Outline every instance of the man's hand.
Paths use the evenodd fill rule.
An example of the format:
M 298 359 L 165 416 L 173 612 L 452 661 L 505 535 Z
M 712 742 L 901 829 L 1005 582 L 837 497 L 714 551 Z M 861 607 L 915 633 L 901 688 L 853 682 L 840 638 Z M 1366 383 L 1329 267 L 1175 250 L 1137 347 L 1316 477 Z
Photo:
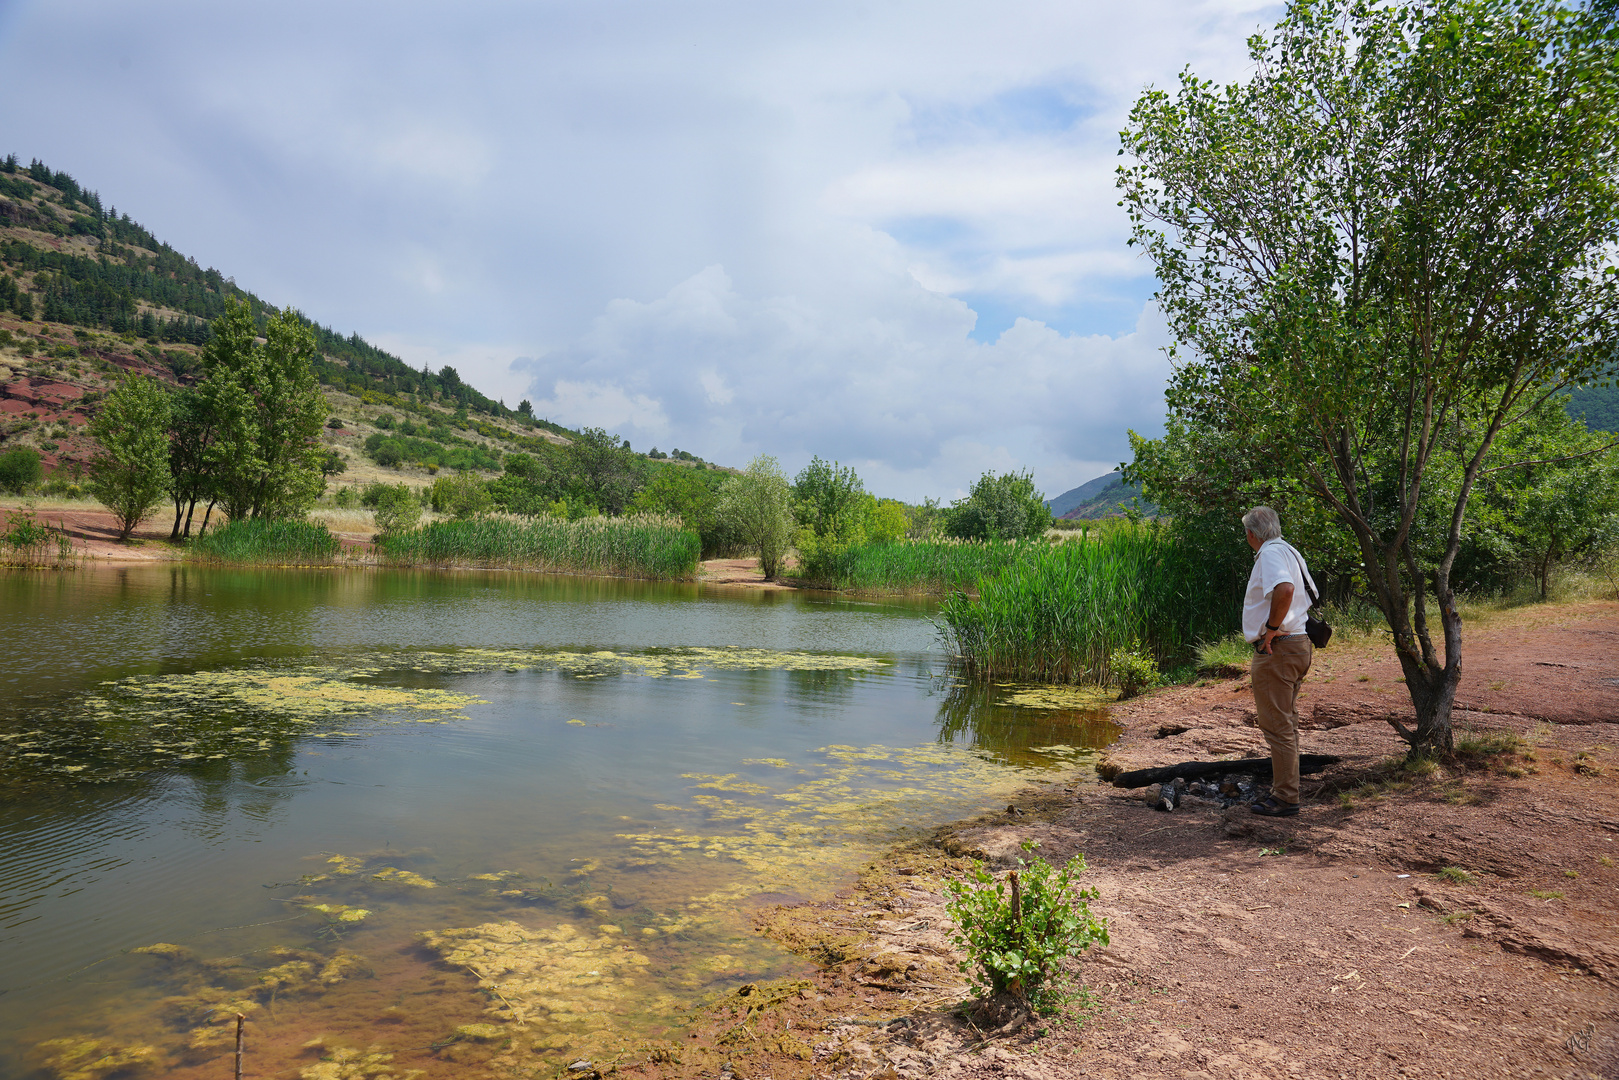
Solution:
M 1271 644 L 1274 638 L 1280 634 L 1280 629 L 1291 607 L 1295 586 L 1290 582 L 1282 582 L 1275 587 L 1271 594 L 1271 608 L 1257 645 L 1257 651 L 1267 654 L 1272 654 Z

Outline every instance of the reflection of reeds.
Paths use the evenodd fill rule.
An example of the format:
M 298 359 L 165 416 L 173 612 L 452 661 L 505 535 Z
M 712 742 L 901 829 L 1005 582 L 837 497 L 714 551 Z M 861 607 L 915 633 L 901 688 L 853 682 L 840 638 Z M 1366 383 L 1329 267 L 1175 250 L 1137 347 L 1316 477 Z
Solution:
M 190 550 L 194 557 L 205 561 L 262 565 L 304 565 L 330 562 L 339 550 L 339 543 L 324 524 L 299 520 L 247 518 L 228 523 L 191 541 Z
M 940 607 L 944 632 L 960 667 L 972 676 L 1050 682 L 1107 684 L 1112 680 L 1111 657 L 1116 651 L 1147 648 L 1163 663 L 1183 660 L 1196 642 L 1226 634 L 1235 614 L 1196 559 L 1156 526 L 1140 525 L 1111 531 L 1098 539 L 1051 546 L 1037 545 L 993 576 L 981 579 L 976 599 L 957 592 Z
M 416 530 L 380 536 L 376 548 L 389 564 L 408 566 L 471 566 L 609 574 L 656 579 L 689 579 L 696 575 L 701 545 L 699 535 L 683 528 L 678 519 L 646 515 L 620 518 L 586 518 L 571 522 L 551 517 L 527 518 L 491 514 L 467 520 L 434 522 Z
M 1045 709 L 1019 708 L 1000 699 L 1004 691 L 981 681 L 951 681 L 937 712 L 938 741 L 990 752 L 1005 760 L 1023 760 L 1030 750 L 1050 746 L 1065 746 L 1098 749 L 1115 742 L 1119 731 L 1103 705 L 1073 709 Z

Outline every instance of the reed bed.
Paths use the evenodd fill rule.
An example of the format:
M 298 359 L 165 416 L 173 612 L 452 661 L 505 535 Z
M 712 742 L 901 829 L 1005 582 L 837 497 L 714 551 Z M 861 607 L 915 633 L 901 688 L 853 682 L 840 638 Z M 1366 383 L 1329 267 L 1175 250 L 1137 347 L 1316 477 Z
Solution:
M 946 593 L 952 590 L 975 591 L 980 579 L 1000 572 L 1013 564 L 1033 557 L 1048 545 L 1043 541 L 985 542 L 935 539 L 853 546 L 840 557 L 829 580 L 814 582 L 829 587 L 870 592 L 927 592 Z
M 699 535 L 684 528 L 679 519 L 651 515 L 587 518 L 569 522 L 558 518 L 492 515 L 434 522 L 414 530 L 381 535 L 376 550 L 387 564 L 403 566 L 473 566 L 576 573 L 597 573 L 665 580 L 689 580 L 696 576 L 701 548 Z
M 974 677 L 1104 685 L 1113 683 L 1112 656 L 1121 651 L 1148 651 L 1164 666 L 1188 659 L 1198 641 L 1217 639 L 1231 631 L 1236 615 L 1226 600 L 1229 590 L 1208 579 L 1208 565 L 1157 526 L 1139 525 L 1080 542 L 1032 546 L 994 575 L 980 579 L 976 599 L 957 591 L 941 606 L 941 628 L 960 668 Z
M 234 521 L 195 538 L 190 542 L 189 551 L 192 558 L 210 562 L 268 565 L 307 565 L 331 562 L 340 550 L 340 543 L 323 523 L 302 520 L 246 518 Z

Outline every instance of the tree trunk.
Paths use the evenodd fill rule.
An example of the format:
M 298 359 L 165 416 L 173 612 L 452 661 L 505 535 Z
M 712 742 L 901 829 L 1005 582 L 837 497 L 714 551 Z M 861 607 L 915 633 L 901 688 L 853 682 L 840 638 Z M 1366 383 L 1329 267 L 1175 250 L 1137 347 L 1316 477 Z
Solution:
M 205 517 L 199 528 L 198 533 L 199 537 L 205 534 L 211 517 L 212 508 L 214 508 L 215 502 L 211 500 L 205 513 Z
M 169 540 L 173 541 L 179 539 L 180 535 L 182 511 L 182 499 L 177 495 L 173 498 L 175 509 L 175 515 L 174 522 Z
M 191 528 L 194 511 L 197 500 L 195 497 L 190 500 L 186 513 L 183 534 L 184 539 L 189 539 L 191 534 Z

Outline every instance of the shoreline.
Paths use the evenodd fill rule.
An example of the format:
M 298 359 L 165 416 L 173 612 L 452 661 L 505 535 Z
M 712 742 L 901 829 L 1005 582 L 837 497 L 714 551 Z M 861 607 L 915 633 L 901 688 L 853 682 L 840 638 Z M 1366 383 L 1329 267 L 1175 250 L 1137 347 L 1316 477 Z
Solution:
M 1308 1077 L 1619 1075 L 1619 649 L 1619 602 L 1548 605 L 1471 630 L 1469 675 L 1456 716 L 1458 735 L 1494 733 L 1517 747 L 1417 776 L 1388 763 L 1404 749 L 1385 717 L 1410 709 L 1391 649 L 1370 638 L 1321 652 L 1300 700 L 1304 749 L 1340 754 L 1342 762 L 1305 782 L 1305 814 L 1277 821 L 1193 801 L 1167 814 L 1083 771 L 1023 790 L 1005 811 L 947 825 L 868 864 L 831 899 L 759 910 L 755 929 L 804 957 L 813 969 L 793 986 L 748 987 L 712 1004 L 669 1042 L 685 1064 L 657 1060 L 659 1047 L 619 1060 L 620 1074 L 649 1077 L 901 1077 L 1148 1080 L 1283 1075 Z M 998 871 L 1012 867 L 1022 839 L 1036 839 L 1053 863 L 1082 852 L 1090 863 L 1079 884 L 1101 892 L 1091 909 L 1109 920 L 1113 942 L 1069 965 L 1086 987 L 1060 1017 L 1036 1017 L 1019 1031 L 988 1034 L 957 1012 L 966 990 L 948 934 L 941 885 L 978 857 Z M 1161 690 L 1109 707 L 1124 732 L 1102 761 L 1125 768 L 1264 752 L 1245 678 Z

